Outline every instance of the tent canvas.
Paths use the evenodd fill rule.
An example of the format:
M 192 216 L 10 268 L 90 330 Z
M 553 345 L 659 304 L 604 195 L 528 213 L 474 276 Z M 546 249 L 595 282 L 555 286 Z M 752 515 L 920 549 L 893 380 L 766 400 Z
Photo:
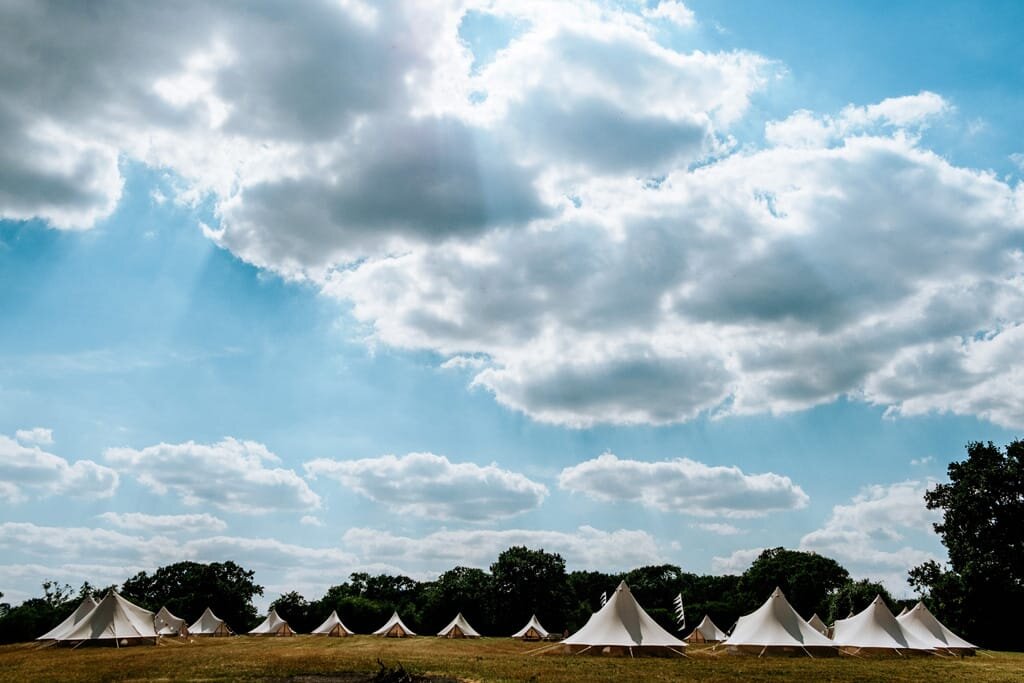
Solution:
M 415 636 L 416 634 L 404 624 L 396 610 L 389 620 L 380 628 L 373 632 L 373 635 L 379 635 L 387 637 L 400 637 Z
M 897 619 L 900 625 L 906 633 L 911 634 L 929 647 L 939 650 L 943 650 L 962 655 L 973 655 L 977 649 L 976 645 L 971 644 L 950 630 L 940 622 L 933 615 L 922 602 L 918 602 L 912 609 Z
M 193 624 L 188 627 L 190 635 L 199 636 L 226 636 L 233 635 L 233 632 L 224 621 L 215 615 L 208 606 L 201 616 Z
M 929 645 L 902 627 L 885 603 L 881 596 L 877 596 L 868 607 L 853 617 L 835 621 L 833 637 L 834 643 L 845 651 L 894 651 L 898 653 L 911 650 L 928 651 Z
M 808 619 L 808 624 L 812 626 L 816 630 L 820 633 L 827 636 L 828 632 L 828 627 L 820 618 L 815 612 L 809 620 Z
M 338 616 L 336 611 L 332 611 L 328 618 L 319 626 L 310 633 L 316 635 L 323 635 L 339 637 L 353 635 L 353 632 L 344 625 Z
M 838 654 L 832 643 L 828 638 L 817 631 L 794 610 L 780 589 L 776 588 L 766 602 L 753 613 L 740 617 L 732 633 L 725 643 L 731 652 L 759 651 L 759 655 L 768 652 L 795 652 L 802 651 L 811 655 L 811 648 L 815 648 L 816 652 L 822 654 Z
M 119 645 L 126 642 L 138 642 L 144 639 L 151 639 L 155 642 L 157 635 L 154 626 L 154 614 L 128 601 L 112 589 L 86 616 L 56 640 L 61 641 L 71 641 L 112 640 Z
M 91 596 L 86 596 L 76 609 L 68 617 L 55 627 L 43 635 L 38 637 L 37 640 L 61 640 L 63 634 L 69 631 L 78 623 L 88 615 L 98 604 Z
M 726 640 L 728 636 L 719 627 L 718 628 L 707 614 L 702 620 L 684 640 L 691 643 L 716 643 Z
M 540 623 L 534 613 L 524 627 L 510 637 L 519 638 L 525 640 L 541 640 L 548 637 L 549 633 Z
M 250 635 L 285 636 L 292 636 L 294 633 L 286 621 L 279 616 L 275 608 L 271 609 L 264 621 L 247 633 Z
M 626 583 L 622 581 L 603 607 L 592 615 L 583 627 L 562 642 L 569 647 L 570 651 L 582 651 L 592 648 L 626 648 L 632 653 L 633 648 L 656 648 L 680 650 L 686 647 L 686 643 L 671 634 L 654 621 L 636 601 Z
M 471 638 L 480 637 L 480 635 L 468 622 L 464 617 L 460 611 L 453 620 L 443 629 L 437 634 L 439 637 L 456 638 L 461 638 L 466 637 Z
M 154 615 L 154 626 L 158 635 L 188 636 L 188 627 L 185 620 L 174 615 L 168 610 L 165 605 Z

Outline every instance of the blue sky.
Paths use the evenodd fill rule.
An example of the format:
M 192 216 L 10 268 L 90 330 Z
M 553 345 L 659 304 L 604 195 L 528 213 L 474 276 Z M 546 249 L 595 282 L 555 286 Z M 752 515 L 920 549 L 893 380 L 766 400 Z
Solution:
M 309 3 L 300 7 L 102 5 L 87 16 L 66 5 L 3 10 L 0 193 L 0 590 L 14 602 L 36 593 L 41 580 L 112 582 L 175 560 L 234 560 L 255 569 L 270 598 L 293 587 L 313 598 L 355 570 L 403 572 L 423 579 L 458 564 L 486 567 L 506 546 L 521 543 L 562 553 L 571 568 L 614 570 L 667 561 L 697 572 L 741 572 L 761 548 L 779 545 L 818 551 L 903 593 L 906 568 L 943 554 L 920 496 L 970 440 L 1009 441 L 1024 423 L 1018 388 L 1024 342 L 1022 82 L 1019 3 L 915 3 L 578 3 Z

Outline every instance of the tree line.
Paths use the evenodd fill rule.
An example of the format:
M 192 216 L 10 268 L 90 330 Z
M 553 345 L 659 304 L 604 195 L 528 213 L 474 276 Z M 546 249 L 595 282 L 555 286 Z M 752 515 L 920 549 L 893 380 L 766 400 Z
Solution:
M 880 583 L 854 579 L 836 560 L 813 553 L 781 548 L 765 549 L 742 575 L 699 575 L 670 564 L 642 567 L 621 573 L 567 570 L 561 555 L 518 545 L 501 552 L 489 569 L 455 566 L 432 581 L 417 581 L 407 576 L 352 574 L 313 600 L 292 590 L 270 603 L 299 632 L 310 632 L 335 609 L 349 628 L 365 634 L 379 627 L 396 609 L 413 631 L 435 634 L 460 610 L 483 635 L 511 635 L 535 613 L 546 628 L 557 633 L 579 629 L 599 606 L 602 593 L 610 594 L 621 580 L 625 580 L 640 603 L 667 630 L 679 632 L 672 608 L 675 595 L 683 595 L 689 631 L 707 613 L 722 629 L 729 629 L 738 617 L 759 607 L 777 585 L 805 619 L 816 613 L 828 623 L 864 608 L 880 593 L 895 614 L 917 600 L 895 600 Z M 1024 443 L 1017 440 L 1003 449 L 979 442 L 968 444 L 968 460 L 949 465 L 949 483 L 935 485 L 925 496 L 927 507 L 944 510 L 943 520 L 934 527 L 949 550 L 949 566 L 929 562 L 909 570 L 910 582 L 937 617 L 973 643 L 996 649 L 1023 649 L 1024 637 L 1012 623 L 1024 602 Z M 67 617 L 87 594 L 100 597 L 111 587 L 142 607 L 155 611 L 162 606 L 191 622 L 208 606 L 238 632 L 246 632 L 260 620 L 252 600 L 265 593 L 252 572 L 232 562 L 212 563 L 181 562 L 131 576 L 123 585 L 98 588 L 86 582 L 78 591 L 51 581 L 43 582 L 43 594 L 16 607 L 0 603 L 0 642 L 24 641 L 39 636 Z

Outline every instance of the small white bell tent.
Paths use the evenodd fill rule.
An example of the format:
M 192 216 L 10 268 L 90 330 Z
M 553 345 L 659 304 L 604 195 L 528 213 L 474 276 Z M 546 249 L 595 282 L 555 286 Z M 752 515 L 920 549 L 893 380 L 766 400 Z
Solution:
M 174 615 L 168 610 L 165 605 L 154 615 L 154 626 L 158 635 L 163 636 L 188 636 L 188 627 L 185 620 Z
M 294 633 L 286 621 L 279 616 L 275 608 L 272 607 L 265 620 L 253 629 L 248 632 L 249 635 L 268 636 L 292 636 Z
M 736 654 L 775 654 L 837 655 L 838 651 L 830 640 L 816 630 L 794 610 L 780 589 L 776 588 L 766 602 L 753 613 L 740 617 L 730 636 L 725 642 L 729 652 Z
M 35 639 L 40 641 L 51 640 L 61 640 L 62 635 L 69 631 L 78 623 L 88 615 L 98 604 L 91 596 L 86 596 L 74 611 L 68 617 L 55 627 L 43 635 Z
M 702 620 L 684 640 L 690 643 L 717 643 L 726 640 L 728 636 L 715 624 L 707 614 Z
M 332 611 L 328 618 L 319 626 L 311 632 L 314 635 L 322 635 L 338 637 L 350 636 L 354 634 L 341 621 L 336 611 Z
M 828 627 L 820 618 L 817 613 L 814 613 L 810 619 L 808 620 L 808 624 L 820 633 L 824 635 L 828 636 Z
M 380 628 L 373 632 L 373 635 L 377 635 L 387 637 L 404 637 L 415 636 L 416 634 L 404 624 L 396 610 L 389 620 Z
M 193 624 L 188 627 L 190 636 L 203 636 L 220 637 L 233 635 L 233 631 L 228 626 L 225 621 L 216 616 L 208 606 L 201 616 Z
M 530 619 L 524 627 L 510 637 L 519 638 L 526 641 L 535 641 L 547 638 L 550 634 L 540 623 L 535 614 Z
M 454 638 L 477 638 L 481 636 L 468 622 L 464 617 L 460 611 L 453 620 L 443 629 L 437 634 L 439 637 Z
M 562 642 L 568 652 L 579 653 L 594 649 L 607 654 L 634 654 L 634 650 L 647 653 L 654 653 L 670 651 L 681 655 L 686 643 L 672 635 L 651 618 L 636 601 L 624 580 L 619 585 L 603 607 L 591 616 L 584 626 Z

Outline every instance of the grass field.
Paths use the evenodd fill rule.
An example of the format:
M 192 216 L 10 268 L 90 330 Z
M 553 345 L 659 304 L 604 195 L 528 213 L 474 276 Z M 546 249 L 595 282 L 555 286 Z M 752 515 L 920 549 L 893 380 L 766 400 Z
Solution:
M 135 680 L 272 681 L 321 682 L 370 680 L 379 669 L 377 659 L 392 667 L 400 664 L 410 673 L 449 677 L 462 681 L 535 681 L 539 683 L 606 681 L 753 681 L 898 681 L 907 683 L 972 681 L 1024 681 L 1024 653 L 984 653 L 972 658 L 869 659 L 849 657 L 825 659 L 753 658 L 722 655 L 701 647 L 690 647 L 687 658 L 627 658 L 583 655 L 527 654 L 538 646 L 510 639 L 448 640 L 426 637 L 396 640 L 365 636 L 338 638 L 299 636 L 290 638 L 265 639 L 239 637 L 121 648 L 83 647 L 75 650 L 26 644 L 0 646 L 0 681 L 126 681 Z

